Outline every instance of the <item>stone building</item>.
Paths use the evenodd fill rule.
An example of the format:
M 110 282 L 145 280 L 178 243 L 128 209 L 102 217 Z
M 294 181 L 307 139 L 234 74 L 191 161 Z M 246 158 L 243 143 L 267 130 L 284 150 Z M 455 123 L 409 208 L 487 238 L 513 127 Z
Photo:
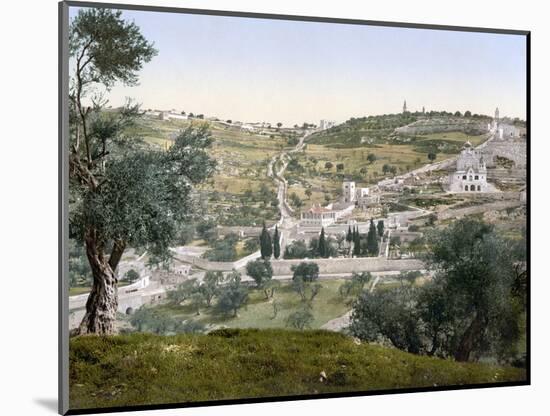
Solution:
M 352 213 L 355 203 L 344 203 L 342 204 L 330 204 L 324 207 L 323 207 L 318 204 L 312 206 L 309 210 L 301 212 L 301 217 L 300 226 L 305 227 L 325 227 L 333 224 L 339 219 Z
M 380 200 L 380 195 L 378 194 L 368 194 L 367 192 L 367 194 L 359 196 L 357 199 L 356 203 L 357 207 L 364 209 L 368 208 L 374 205 L 379 204 Z
M 486 192 L 490 189 L 487 183 L 487 171 L 485 162 L 481 152 L 473 148 L 470 142 L 467 141 L 457 160 L 456 170 L 449 175 L 449 192 Z
M 516 139 L 520 137 L 520 132 L 521 132 L 519 128 L 513 125 L 509 124 L 500 124 L 498 127 L 498 138 L 502 140 L 507 139 Z
M 342 185 L 343 203 L 355 203 L 355 205 L 362 208 L 366 208 L 371 205 L 379 203 L 380 197 L 378 194 L 373 194 L 369 187 L 356 187 L 356 183 L 352 181 L 344 181 Z
M 181 283 L 186 280 L 189 276 L 191 271 L 191 265 L 187 264 L 175 264 L 172 269 L 167 271 L 165 270 L 159 272 L 157 277 L 161 284 L 166 285 L 176 285 Z
M 187 120 L 188 116 L 187 115 L 176 112 L 176 110 L 171 110 L 169 111 L 161 111 L 158 116 L 160 120 L 162 120 L 166 121 L 174 119 L 183 120 Z
M 319 129 L 322 130 L 326 130 L 334 126 L 335 126 L 336 123 L 334 121 L 323 119 L 321 119 L 319 125 Z
M 488 124 L 487 128 L 490 133 L 494 133 L 498 139 L 502 140 L 509 139 L 515 139 L 520 138 L 522 133 L 522 129 L 514 125 L 507 122 L 505 118 L 503 119 L 500 118 L 498 106 L 495 111 L 495 114 L 492 122 Z
M 356 201 L 357 193 L 356 186 L 355 182 L 351 181 L 344 181 L 342 185 L 342 191 L 343 199 L 344 203 L 354 202 Z

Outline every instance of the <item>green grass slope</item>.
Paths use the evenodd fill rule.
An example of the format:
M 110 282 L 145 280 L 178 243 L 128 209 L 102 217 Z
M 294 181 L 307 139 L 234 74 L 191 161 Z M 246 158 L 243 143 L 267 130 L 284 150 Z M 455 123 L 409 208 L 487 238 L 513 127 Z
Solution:
M 240 309 L 237 317 L 232 317 L 216 314 L 214 307 L 200 309 L 201 314 L 197 317 L 195 308 L 189 300 L 182 305 L 164 304 L 152 308 L 160 314 L 181 320 L 194 320 L 204 324 L 234 328 L 285 328 L 287 317 L 292 313 L 302 308 L 304 304 L 300 297 L 292 288 L 291 282 L 283 282 L 276 291 L 273 299 L 266 300 L 263 291 L 250 287 L 249 292 L 249 300 L 246 307 Z M 312 312 L 315 320 L 311 323 L 311 329 L 317 329 L 329 321 L 346 313 L 351 308 L 338 293 L 339 287 L 346 281 L 342 279 L 333 279 L 320 282 L 323 286 L 312 304 Z M 277 303 L 278 313 L 274 314 L 273 302 Z
M 355 343 L 353 339 L 342 334 L 317 330 L 300 332 L 284 330 L 226 329 L 204 335 L 159 336 L 138 334 L 103 337 L 84 336 L 70 339 L 70 408 L 76 409 L 250 398 L 420 387 L 441 386 L 525 380 L 525 372 L 521 369 L 497 367 L 474 363 L 462 363 L 415 355 L 375 345 Z M 326 372 L 327 380 L 320 381 L 321 371 Z

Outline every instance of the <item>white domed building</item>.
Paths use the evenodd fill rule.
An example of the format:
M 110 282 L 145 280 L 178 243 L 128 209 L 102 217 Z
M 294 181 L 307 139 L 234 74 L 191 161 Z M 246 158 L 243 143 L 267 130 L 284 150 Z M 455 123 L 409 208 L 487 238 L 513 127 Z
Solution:
M 449 175 L 449 192 L 459 193 L 474 192 L 488 192 L 492 190 L 492 186 L 487 183 L 487 170 L 482 153 L 474 148 L 468 140 L 465 144 L 457 160 L 456 170 Z

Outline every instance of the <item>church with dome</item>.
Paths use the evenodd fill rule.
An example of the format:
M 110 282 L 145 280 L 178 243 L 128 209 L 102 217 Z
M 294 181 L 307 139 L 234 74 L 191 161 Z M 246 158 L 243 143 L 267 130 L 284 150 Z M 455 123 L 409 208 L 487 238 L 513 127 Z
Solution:
M 463 150 L 462 150 L 457 160 L 456 170 L 449 175 L 449 187 L 448 191 L 457 193 L 462 192 L 488 192 L 490 187 L 487 182 L 487 168 L 481 152 L 473 147 L 469 141 L 465 143 Z

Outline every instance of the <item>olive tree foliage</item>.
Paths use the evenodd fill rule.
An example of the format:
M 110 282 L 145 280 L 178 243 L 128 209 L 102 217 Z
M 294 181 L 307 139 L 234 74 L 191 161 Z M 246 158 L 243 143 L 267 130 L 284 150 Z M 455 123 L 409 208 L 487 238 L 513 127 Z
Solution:
M 291 265 L 291 271 L 293 272 L 292 285 L 293 290 L 300 295 L 301 300 L 311 306 L 311 304 L 320 291 L 323 286 L 315 281 L 319 278 L 319 267 L 316 263 L 310 262 L 302 262 L 297 265 Z
M 120 11 L 90 8 L 80 10 L 71 23 L 69 45 L 72 71 L 69 95 L 69 124 L 70 236 L 85 246 L 93 277 L 92 289 L 86 305 L 86 313 L 76 333 L 108 334 L 113 332 L 117 306 L 117 279 L 115 270 L 126 247 L 145 248 L 159 261 L 167 260 L 169 256 L 168 248 L 177 236 L 178 225 L 188 220 L 194 205 L 192 195 L 193 186 L 212 174 L 215 162 L 207 155 L 212 141 L 207 127 L 191 127 L 179 133 L 171 149 L 164 151 L 148 148 L 139 138 L 128 136 L 128 129 L 141 114 L 138 106 L 129 102 L 120 109 L 107 111 L 105 95 L 118 82 L 130 87 L 138 83 L 138 71 L 157 54 L 152 44 L 143 37 L 138 26 L 123 19 Z
M 216 307 L 217 312 L 226 316 L 237 317 L 238 311 L 241 307 L 245 306 L 248 301 L 248 290 L 246 286 L 241 283 L 241 274 L 234 270 L 228 277 L 227 284 L 223 285 L 220 290 Z
M 196 278 L 194 278 L 185 281 L 177 285 L 176 288 L 167 292 L 167 298 L 168 302 L 176 306 L 180 305 L 187 300 L 191 298 L 194 294 L 198 292 L 200 285 Z
M 216 272 L 212 271 L 207 271 L 203 280 L 199 288 L 199 290 L 203 296 L 205 301 L 206 301 L 207 307 L 211 306 L 213 297 L 218 296 L 220 284 L 224 281 L 223 273 L 219 271 Z
M 382 340 L 388 341 L 396 347 L 411 352 L 453 358 L 458 361 L 472 361 L 487 356 L 493 357 L 502 362 L 516 362 L 521 359 L 518 340 L 521 336 L 522 321 L 526 308 L 527 271 L 526 267 L 525 240 L 513 241 L 504 239 L 489 225 L 477 220 L 463 219 L 452 224 L 446 229 L 432 233 L 427 238 L 429 249 L 425 259 L 433 275 L 431 281 L 419 287 L 404 283 L 407 279 L 412 283 L 414 275 L 404 276 L 400 287 L 378 293 L 363 293 L 354 304 L 350 330 L 356 336 L 369 341 Z
M 372 279 L 372 274 L 369 272 L 363 272 L 361 273 L 353 272 L 351 280 L 347 280 L 340 286 L 338 291 L 340 296 L 344 299 L 350 298 L 354 299 L 363 293 L 366 284 L 370 283 Z
M 273 296 L 276 286 L 272 283 L 273 270 L 271 264 L 268 260 L 257 259 L 253 261 L 248 262 L 246 266 L 246 271 L 249 276 L 253 278 L 256 284 L 257 288 L 264 290 L 264 292 L 266 299 Z
M 285 321 L 286 326 L 289 327 L 300 330 L 303 330 L 310 327 L 314 320 L 313 314 L 310 308 L 306 307 L 302 307 L 289 315 Z
M 414 289 L 408 287 L 375 293 L 364 292 L 355 303 L 352 315 L 350 328 L 353 335 L 361 339 L 371 342 L 388 340 L 395 347 L 413 353 L 421 353 L 422 344 L 417 327 L 418 323 L 415 306 L 413 299 Z
M 426 259 L 431 268 L 435 273 L 434 284 L 441 285 L 448 311 L 452 312 L 454 332 L 449 336 L 450 350 L 456 360 L 463 361 L 475 358 L 488 351 L 495 353 L 501 357 L 514 354 L 514 348 L 520 335 L 519 317 L 526 307 L 522 300 L 525 292 L 515 290 L 521 280 L 525 279 L 526 273 L 525 240 L 515 241 L 505 240 L 497 234 L 492 226 L 477 220 L 467 219 L 456 222 L 446 230 L 432 235 L 430 244 L 431 248 Z
M 169 335 L 179 333 L 198 333 L 203 332 L 205 328 L 203 324 L 195 320 L 180 321 L 171 316 L 153 308 L 142 306 L 130 317 L 130 322 L 136 332 L 149 332 L 161 335 Z

